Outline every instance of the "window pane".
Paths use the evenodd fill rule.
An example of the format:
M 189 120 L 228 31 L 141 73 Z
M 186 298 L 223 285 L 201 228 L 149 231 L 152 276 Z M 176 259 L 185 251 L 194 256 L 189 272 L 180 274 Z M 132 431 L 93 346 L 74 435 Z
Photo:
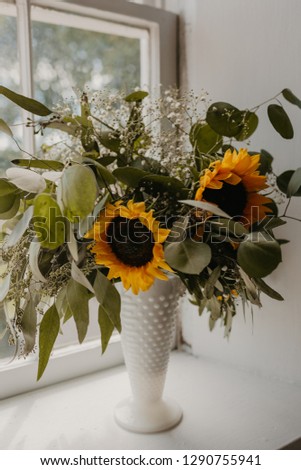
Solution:
M 33 21 L 33 43 L 34 77 L 36 98 L 50 106 L 59 101 L 63 97 L 67 99 L 74 95 L 74 89 L 82 90 L 85 86 L 92 91 L 106 88 L 130 91 L 135 87 L 140 85 L 140 40 L 79 29 L 67 26 L 50 24 Z
M 17 33 L 16 18 L 14 17 L 0 15 L 0 85 L 4 86 L 18 92 L 20 84 L 20 79 L 18 59 L 17 48 Z M 6 162 L 19 154 L 18 150 L 14 142 L 7 136 L 4 133 L 0 132 L 0 175 L 6 166 Z M 10 126 L 15 125 L 21 122 L 21 115 L 18 107 L 2 96 L 0 96 L 0 118 L 4 119 Z M 19 139 L 22 134 L 21 126 L 11 128 L 15 134 Z

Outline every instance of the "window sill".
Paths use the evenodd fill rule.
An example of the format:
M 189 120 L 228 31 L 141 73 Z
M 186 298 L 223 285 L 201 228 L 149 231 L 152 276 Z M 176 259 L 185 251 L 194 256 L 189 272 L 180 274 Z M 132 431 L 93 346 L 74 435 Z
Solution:
M 273 449 L 281 448 L 301 435 L 301 398 L 300 387 L 282 382 L 269 380 L 217 363 L 194 357 L 182 352 L 172 352 L 166 387 L 166 395 L 174 397 L 181 405 L 185 415 L 179 426 L 167 432 L 150 435 L 140 435 L 127 432 L 119 428 L 114 422 L 113 413 L 115 404 L 130 393 L 128 380 L 124 366 L 120 366 L 48 387 L 1 401 L 0 448 L 13 450 L 18 449 L 80 449 L 84 450 L 99 449 Z

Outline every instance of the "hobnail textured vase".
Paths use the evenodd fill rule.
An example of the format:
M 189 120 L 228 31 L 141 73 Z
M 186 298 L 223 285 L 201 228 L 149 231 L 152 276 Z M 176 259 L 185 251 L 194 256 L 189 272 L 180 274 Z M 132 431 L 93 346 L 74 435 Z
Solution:
M 182 412 L 178 404 L 171 400 L 162 398 L 170 353 L 174 337 L 181 287 L 177 278 L 172 278 L 167 281 L 156 280 L 153 286 L 147 291 L 134 295 L 129 291 L 122 294 L 122 309 L 121 313 L 122 329 L 121 337 L 126 366 L 132 391 L 132 397 L 124 400 L 115 408 L 115 418 L 118 424 L 127 430 L 143 433 L 164 431 L 178 424 L 182 416 Z

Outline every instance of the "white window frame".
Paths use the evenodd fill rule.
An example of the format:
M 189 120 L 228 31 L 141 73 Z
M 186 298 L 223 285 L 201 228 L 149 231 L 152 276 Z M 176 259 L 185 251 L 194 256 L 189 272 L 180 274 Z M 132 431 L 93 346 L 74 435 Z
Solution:
M 150 89 L 158 92 L 160 84 L 163 88 L 178 85 L 178 66 L 177 47 L 178 25 L 177 16 L 171 13 L 145 6 L 130 3 L 125 0 L 85 0 L 85 6 L 81 0 L 54 1 L 42 0 L 0 0 L 1 13 L 10 16 L 17 16 L 17 25 L 21 83 L 21 93 L 29 97 L 33 95 L 31 36 L 31 19 L 45 22 L 58 24 L 58 19 L 61 14 L 67 22 L 67 17 L 77 22 L 80 15 L 81 23 L 77 25 L 83 30 L 82 18 L 86 17 L 92 28 L 97 29 L 100 25 L 107 29 L 107 21 L 112 26 L 111 33 L 117 34 L 115 27 L 119 28 L 119 35 L 128 35 L 136 33 L 141 41 L 143 60 L 147 57 L 142 75 L 142 85 L 148 85 Z M 40 381 L 36 383 L 37 365 L 36 357 L 33 356 L 25 360 L 16 360 L 0 368 L 0 399 L 42 387 L 123 363 L 123 356 L 121 348 L 120 338 L 117 334 L 112 339 L 105 354 L 101 357 L 100 339 L 87 341 L 81 345 L 76 344 L 56 349 L 53 353 L 44 376 Z M 31 129 L 25 128 L 23 147 L 29 152 L 34 153 L 34 141 Z M 51 10 L 55 10 L 58 14 L 54 15 Z M 23 119 L 29 115 L 24 112 Z

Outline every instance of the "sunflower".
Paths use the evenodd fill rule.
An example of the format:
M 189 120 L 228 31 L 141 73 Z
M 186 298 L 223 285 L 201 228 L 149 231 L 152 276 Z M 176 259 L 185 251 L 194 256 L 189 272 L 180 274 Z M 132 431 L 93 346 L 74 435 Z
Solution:
M 144 202 L 135 203 L 131 199 L 125 206 L 121 200 L 113 204 L 108 204 L 93 227 L 84 237 L 93 238 L 95 242 L 90 250 L 95 254 L 95 263 L 109 268 L 108 279 L 120 278 L 125 289 L 132 288 L 133 294 L 138 294 L 140 290 L 145 291 L 149 289 L 156 278 L 167 280 L 167 276 L 161 269 L 173 272 L 164 260 L 163 245 L 171 230 L 160 228 L 159 223 L 153 216 L 153 210 L 147 212 Z
M 260 154 L 253 155 L 249 155 L 246 149 L 240 149 L 238 152 L 228 149 L 224 155 L 223 159 L 214 161 L 200 178 L 200 185 L 195 196 L 195 200 L 202 200 L 215 204 L 232 217 L 241 221 L 247 228 L 255 222 L 263 219 L 272 210 L 265 205 L 271 202 L 271 200 L 258 192 L 268 187 L 265 176 L 259 174 L 258 168 L 260 164 Z

